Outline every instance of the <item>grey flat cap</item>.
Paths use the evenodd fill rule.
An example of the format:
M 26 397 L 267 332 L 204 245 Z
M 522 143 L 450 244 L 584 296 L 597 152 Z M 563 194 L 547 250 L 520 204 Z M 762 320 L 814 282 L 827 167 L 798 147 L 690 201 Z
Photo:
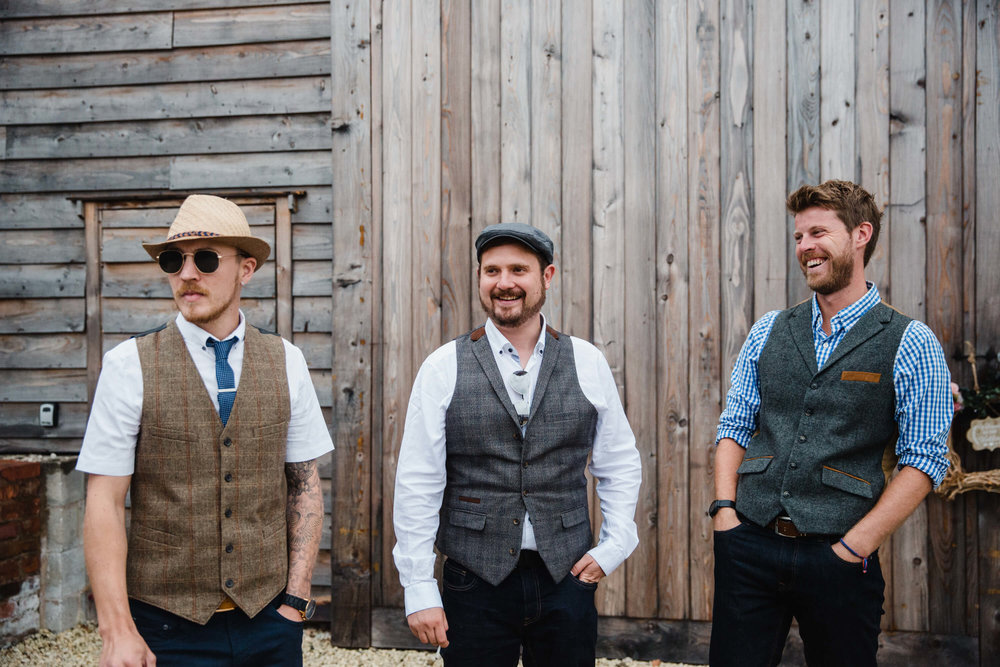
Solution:
M 481 256 L 484 248 L 499 239 L 509 239 L 517 241 L 527 246 L 544 260 L 543 267 L 552 264 L 554 255 L 554 245 L 550 238 L 542 231 L 532 226 L 522 223 L 501 223 L 488 226 L 480 233 L 475 242 L 477 253 L 477 260 L 481 260 Z

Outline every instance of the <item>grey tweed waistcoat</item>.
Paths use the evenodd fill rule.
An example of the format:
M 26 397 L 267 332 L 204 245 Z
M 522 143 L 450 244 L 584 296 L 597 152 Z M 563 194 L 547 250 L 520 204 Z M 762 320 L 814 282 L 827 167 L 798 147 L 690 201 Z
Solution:
M 539 553 L 554 581 L 559 582 L 592 545 L 585 466 L 594 441 L 598 414 L 580 388 L 571 339 L 548 328 L 546 333 L 544 353 L 524 435 L 483 328 L 457 339 L 457 383 L 446 417 L 447 480 L 436 544 L 440 551 L 495 586 L 510 574 L 518 562 L 525 511 L 530 515 Z
M 286 505 L 287 497 L 284 464 L 290 405 L 283 343 L 278 336 L 263 334 L 249 324 L 246 328 L 243 368 L 237 394 L 227 425 L 223 425 L 177 327 L 172 321 L 165 329 L 137 338 L 144 387 L 141 425 L 131 486 L 132 512 L 126 563 L 128 595 L 200 624 L 206 624 L 227 594 L 248 616 L 254 617 L 287 583 Z
M 823 368 L 818 371 L 812 329 L 811 300 L 778 314 L 758 363 L 760 394 L 759 429 L 750 442 L 738 472 L 737 510 L 755 523 L 764 526 L 780 514 L 787 514 L 800 531 L 822 534 L 844 534 L 874 506 L 886 483 L 881 463 L 888 447 L 892 451 L 897 435 L 893 370 L 896 353 L 910 319 L 879 302 L 847 332 Z

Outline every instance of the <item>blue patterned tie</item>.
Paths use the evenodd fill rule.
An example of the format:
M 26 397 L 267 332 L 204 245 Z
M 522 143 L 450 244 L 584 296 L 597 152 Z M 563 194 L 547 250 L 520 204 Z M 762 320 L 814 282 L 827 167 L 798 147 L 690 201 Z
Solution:
M 206 340 L 209 346 L 214 348 L 216 357 L 216 376 L 219 391 L 218 395 L 219 413 L 223 426 L 227 423 L 236 395 L 236 391 L 233 371 L 228 362 L 228 355 L 233 345 L 238 341 L 236 336 L 224 341 Z

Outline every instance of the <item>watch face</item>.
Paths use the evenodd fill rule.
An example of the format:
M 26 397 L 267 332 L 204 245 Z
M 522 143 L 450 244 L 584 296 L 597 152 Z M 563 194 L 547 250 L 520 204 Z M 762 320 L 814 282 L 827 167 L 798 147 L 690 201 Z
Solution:
M 309 599 L 305 609 L 303 613 L 305 619 L 307 620 L 312 618 L 315 612 L 316 606 L 315 600 Z

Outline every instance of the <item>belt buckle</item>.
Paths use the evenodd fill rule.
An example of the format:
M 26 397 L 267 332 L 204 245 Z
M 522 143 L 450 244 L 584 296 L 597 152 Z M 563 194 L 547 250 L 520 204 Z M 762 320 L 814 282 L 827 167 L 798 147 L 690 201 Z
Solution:
M 793 538 L 801 535 L 792 522 L 790 517 L 779 516 L 775 519 L 774 526 L 774 532 L 782 537 Z

